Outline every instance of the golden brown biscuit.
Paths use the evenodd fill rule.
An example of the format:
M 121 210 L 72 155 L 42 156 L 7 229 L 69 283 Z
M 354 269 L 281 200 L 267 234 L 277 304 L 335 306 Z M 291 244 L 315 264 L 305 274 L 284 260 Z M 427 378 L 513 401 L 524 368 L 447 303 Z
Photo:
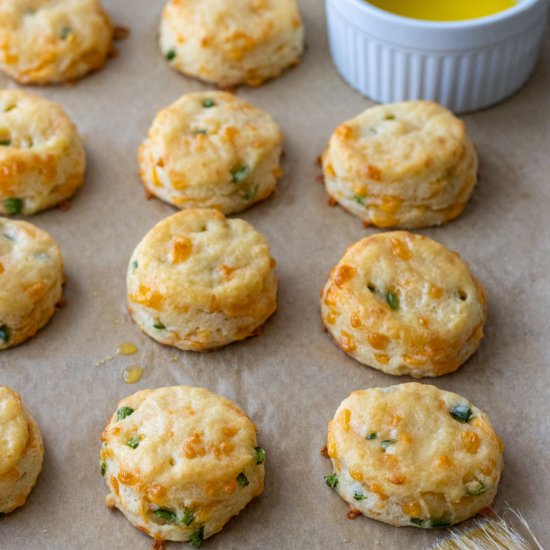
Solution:
M 487 316 L 485 293 L 458 255 L 436 242 L 426 237 L 405 232 L 390 232 L 372 235 L 350 246 L 341 260 L 332 270 L 321 296 L 322 321 L 341 349 L 362 363 L 394 375 L 408 374 L 414 377 L 438 376 L 454 371 L 476 351 L 483 336 L 483 327 Z
M 173 68 L 187 75 L 225 87 L 230 87 L 243 84 L 255 86 L 282 73 L 285 69 L 298 63 L 303 49 L 304 31 L 296 0 L 185 0 L 169 0 L 164 9 L 160 26 L 160 48 L 165 58 Z
M 429 101 L 409 101 L 400 103 L 381 105 L 367 109 L 357 117 L 344 123 L 336 129 L 322 158 L 325 186 L 330 197 L 367 224 L 383 227 L 417 228 L 445 223 L 459 216 L 468 201 L 477 179 L 477 155 L 463 122 L 437 103 Z
M 15 346 L 30 338 L 51 319 L 62 296 L 63 268 L 61 253 L 57 244 L 48 233 L 29 223 L 0 218 L 0 350 Z
M 15 80 L 23 84 L 53 84 L 77 79 L 102 67 L 111 49 L 113 33 L 111 21 L 102 8 L 99 0 L 3 0 L 0 4 L 0 69 Z
M 263 492 L 265 451 L 257 446 L 255 425 L 234 403 L 203 388 L 179 386 L 141 391 L 121 401 L 102 434 L 101 469 L 110 491 L 106 504 L 119 508 L 133 525 L 158 540 L 191 541 L 194 547 L 199 547 L 203 540 L 221 530 L 230 518 L 238 513 L 255 497 Z
M 282 175 L 280 160 L 282 149 L 282 133 L 270 115 L 230 93 L 210 91 L 185 95 L 173 104 L 159 112 L 139 153 L 140 172 L 144 185 L 150 193 L 180 208 L 216 208 L 227 214 L 238 212 L 271 195 L 275 190 L 277 178 Z
M 19 214 L 29 215 L 54 206 L 71 197 L 83 182 L 86 162 L 84 150 L 77 130 L 60 105 L 19 90 L 2 90 L 0 94 L 0 214 L 8 215 Z
M 496 494 L 503 463 L 503 445 L 493 429 L 487 415 L 459 395 L 428 385 L 409 383 L 354 392 L 342 402 L 328 428 L 328 452 L 336 471 L 326 478 L 327 485 L 335 489 L 354 511 L 395 526 L 413 526 L 427 528 L 446 527 L 469 518 L 491 504 Z
M 41 433 L 35 421 L 25 409 L 18 394 L 5 386 L 0 386 L 0 513 L 8 513 L 25 504 L 27 498 L 35 484 L 42 467 L 44 449 Z
M 266 239 L 244 220 L 226 219 L 220 211 L 209 209 L 188 209 L 162 220 L 144 238 L 134 252 L 130 261 L 127 278 L 129 307 L 132 317 L 144 332 L 159 342 L 186 350 L 204 351 L 226 345 L 253 335 L 276 310 L 277 281 L 273 269 L 275 265 Z

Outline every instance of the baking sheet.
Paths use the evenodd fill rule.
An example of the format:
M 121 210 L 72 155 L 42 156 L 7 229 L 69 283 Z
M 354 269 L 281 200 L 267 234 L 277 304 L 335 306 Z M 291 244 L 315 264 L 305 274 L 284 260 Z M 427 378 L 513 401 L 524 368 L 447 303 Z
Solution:
M 176 210 L 156 200 L 146 201 L 137 173 L 137 149 L 157 111 L 185 93 L 207 88 L 170 70 L 158 52 L 155 39 L 162 2 L 140 0 L 122 1 L 104 1 L 117 24 L 131 28 L 131 37 L 117 45 L 120 54 L 101 71 L 71 87 L 34 88 L 29 90 L 62 103 L 84 135 L 89 164 L 86 182 L 67 212 L 52 209 L 29 220 L 51 232 L 63 249 L 68 279 L 65 295 L 69 306 L 57 312 L 51 323 L 28 343 L 0 354 L 0 382 L 17 390 L 40 425 L 47 445 L 43 472 L 25 507 L 0 519 L 0 547 L 10 549 L 149 548 L 151 540 L 133 528 L 120 513 L 104 508 L 106 488 L 98 470 L 99 436 L 118 399 L 144 388 L 180 384 L 204 386 L 237 402 L 260 427 L 259 441 L 268 451 L 265 493 L 228 524 L 223 532 L 205 542 L 207 549 L 324 548 L 423 549 L 443 534 L 408 528 L 397 529 L 369 519 L 347 520 L 347 505 L 324 485 L 323 476 L 330 472 L 330 462 L 319 455 L 328 422 L 341 400 L 356 389 L 408 381 L 365 368 L 339 351 L 322 331 L 317 297 L 328 273 L 349 244 L 373 232 L 339 208 L 329 208 L 324 188 L 316 180 L 319 170 L 315 162 L 333 129 L 371 104 L 341 81 L 330 61 L 321 0 L 300 0 L 307 31 L 308 48 L 301 65 L 260 88 L 239 90 L 239 95 L 272 113 L 286 136 L 285 174 L 276 197 L 239 215 L 267 235 L 278 263 L 279 309 L 259 337 L 204 355 L 162 347 L 141 333 L 126 314 L 125 271 L 132 249 L 153 225 Z M 481 181 L 464 215 L 447 226 L 421 232 L 460 252 L 489 292 L 489 318 L 481 348 L 458 372 L 432 381 L 438 386 L 464 395 L 487 412 L 506 445 L 505 467 L 495 509 L 502 512 L 506 502 L 522 511 L 543 545 L 550 541 L 550 495 L 548 337 L 550 326 L 550 291 L 547 281 L 550 270 L 550 156 L 547 149 L 550 142 L 550 44 L 547 36 L 541 63 L 525 89 L 498 107 L 465 117 L 481 156 Z M 133 363 L 146 368 L 139 384 L 125 385 L 121 371 Z M 135 342 L 140 352 L 132 357 L 117 357 L 114 350 L 124 341 Z M 13 87 L 11 82 L 0 76 L 0 86 Z

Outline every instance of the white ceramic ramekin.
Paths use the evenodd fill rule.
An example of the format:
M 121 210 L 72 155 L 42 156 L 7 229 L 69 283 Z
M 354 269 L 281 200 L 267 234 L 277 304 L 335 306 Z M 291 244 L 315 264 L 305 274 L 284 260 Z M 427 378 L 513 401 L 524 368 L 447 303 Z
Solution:
M 398 16 L 375 7 L 363 0 L 326 0 L 327 22 L 330 48 L 335 65 L 342 76 L 351 86 L 375 101 L 384 103 L 415 99 L 432 99 L 459 113 L 487 107 L 501 101 L 519 89 L 531 74 L 537 61 L 545 25 L 549 0 L 521 0 L 512 8 L 488 17 L 456 22 L 433 22 Z

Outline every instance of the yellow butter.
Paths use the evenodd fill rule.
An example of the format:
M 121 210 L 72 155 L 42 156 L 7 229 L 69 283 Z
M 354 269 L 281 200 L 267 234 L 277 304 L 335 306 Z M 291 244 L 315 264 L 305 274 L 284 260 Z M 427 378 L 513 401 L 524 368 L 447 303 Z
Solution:
M 494 14 L 508 9 L 517 4 L 516 0 L 447 0 L 443 1 L 439 0 L 369 0 L 369 3 L 381 9 L 403 16 L 418 19 L 437 21 L 458 21 L 479 18 Z

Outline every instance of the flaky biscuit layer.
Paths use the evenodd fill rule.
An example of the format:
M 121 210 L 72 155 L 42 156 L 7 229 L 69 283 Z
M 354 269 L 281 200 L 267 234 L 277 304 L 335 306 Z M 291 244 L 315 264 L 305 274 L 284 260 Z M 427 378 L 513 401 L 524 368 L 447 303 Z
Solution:
M 321 295 L 321 311 L 324 324 L 341 349 L 362 363 L 394 375 L 408 374 L 415 377 L 438 376 L 454 371 L 477 349 L 483 336 L 483 328 L 487 314 L 485 293 L 460 257 L 432 239 L 402 231 L 372 235 L 350 246 L 340 261 L 332 270 Z
M 3 0 L 0 4 L 0 69 L 15 80 L 23 84 L 54 84 L 77 79 L 102 67 L 111 49 L 113 33 L 113 28 L 109 17 L 103 10 L 99 0 Z
M 463 397 L 428 385 L 410 383 L 383 388 L 374 388 L 353 392 L 338 408 L 328 430 L 328 453 L 334 465 L 335 473 L 329 480 L 330 484 L 351 507 L 369 517 L 397 526 L 414 526 L 428 528 L 449 526 L 469 518 L 491 504 L 495 496 L 503 464 L 503 444 L 495 433 L 487 416 Z
M 185 541 L 199 535 L 205 538 L 221 530 L 227 521 L 245 507 L 248 502 L 263 491 L 265 453 L 257 447 L 255 426 L 245 414 L 232 402 L 203 388 L 180 386 L 141 391 L 121 401 L 103 432 L 101 456 L 103 473 L 110 490 L 109 502 L 117 506 L 135 526 L 157 539 Z
M 35 484 L 42 467 L 44 449 L 40 431 L 35 421 L 25 409 L 18 394 L 5 386 L 0 386 L 0 513 L 8 513 L 25 504 L 27 498 Z
M 282 175 L 280 160 L 282 149 L 282 133 L 270 115 L 230 93 L 210 91 L 185 95 L 177 101 L 157 114 L 148 135 L 139 152 L 140 173 L 145 186 L 150 193 L 180 208 L 216 208 L 227 214 L 238 212 L 271 195 L 275 190 L 277 178 Z
M 478 163 L 476 152 L 463 122 L 442 106 L 430 101 L 410 101 L 372 107 L 338 127 L 332 136 L 322 159 L 326 189 L 331 197 L 366 223 L 382 227 L 416 228 L 440 224 L 456 218 L 463 210 L 476 183 Z
M 134 319 L 146 334 L 162 343 L 188 350 L 203 351 L 219 347 L 252 335 L 276 310 L 277 281 L 273 269 L 275 265 L 266 239 L 244 220 L 226 218 L 219 211 L 210 209 L 188 209 L 167 218 L 155 226 L 145 237 L 133 253 L 129 266 L 127 280 L 129 309 Z
M 160 27 L 160 48 L 171 67 L 187 75 L 225 87 L 229 87 L 244 84 L 255 86 L 279 75 L 285 69 L 298 63 L 303 49 L 304 30 L 296 0 L 186 0 L 168 0 L 163 12 Z
M 15 346 L 30 338 L 51 319 L 62 296 L 62 288 L 64 277 L 61 253 L 57 244 L 48 233 L 26 222 L 0 218 L 0 350 Z
M 0 94 L 0 214 L 6 215 L 17 214 L 29 215 L 52 207 L 71 197 L 83 182 L 86 162 L 85 153 L 82 143 L 76 128 L 59 104 L 44 99 L 19 90 L 2 90 Z

